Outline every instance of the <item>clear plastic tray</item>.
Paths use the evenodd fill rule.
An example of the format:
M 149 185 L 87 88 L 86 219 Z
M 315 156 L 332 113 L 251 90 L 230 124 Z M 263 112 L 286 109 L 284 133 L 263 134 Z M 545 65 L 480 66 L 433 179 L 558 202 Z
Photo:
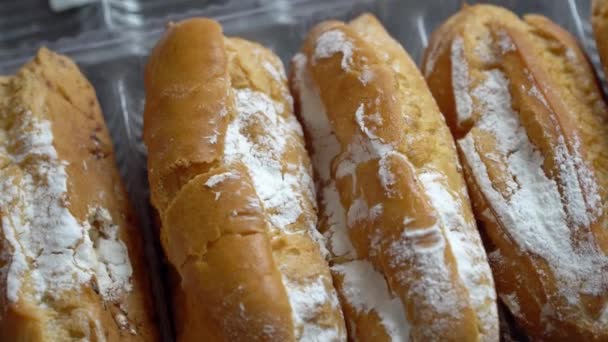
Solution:
M 24 62 L 33 56 L 39 46 L 45 45 L 55 51 L 69 55 L 75 60 L 95 87 L 114 142 L 119 168 L 141 222 L 142 235 L 146 241 L 149 272 L 153 277 L 154 292 L 160 327 L 165 341 L 171 341 L 171 333 L 167 298 L 162 279 L 163 270 L 162 256 L 155 235 L 153 212 L 150 208 L 146 169 L 146 151 L 141 139 L 144 102 L 143 71 L 148 53 L 164 30 L 166 22 L 196 16 L 213 17 L 221 22 L 227 35 L 239 36 L 256 41 L 274 50 L 288 67 L 290 58 L 299 48 L 305 35 L 312 26 L 323 20 L 332 18 L 347 20 L 365 11 L 373 12 L 416 61 L 420 60 L 429 36 L 437 26 L 461 7 L 463 1 L 457 0 L 237 0 L 212 0 L 208 1 L 194 0 L 108 0 L 56 15 L 47 10 L 25 10 L 21 4 L 42 4 L 43 0 L 0 1 L 0 28 L 4 32 L 0 39 L 0 74 L 12 73 Z M 597 70 L 601 72 L 588 18 L 590 13 L 590 0 L 491 0 L 486 2 L 502 5 L 520 14 L 539 13 L 547 16 L 574 34 L 588 53 Z M 12 19 L 19 14 L 27 18 Z

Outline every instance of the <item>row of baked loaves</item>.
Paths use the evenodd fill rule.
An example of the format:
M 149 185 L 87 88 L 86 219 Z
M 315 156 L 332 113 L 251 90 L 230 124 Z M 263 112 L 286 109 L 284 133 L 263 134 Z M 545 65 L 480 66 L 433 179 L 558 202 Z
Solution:
M 592 67 L 572 36 L 549 20 L 532 14 L 521 19 L 499 6 L 466 6 L 442 25 L 431 38 L 420 73 L 411 58 L 372 15 L 363 15 L 348 23 L 328 20 L 312 29 L 286 75 L 281 61 L 269 49 L 242 39 L 225 37 L 216 21 L 195 18 L 172 24 L 151 54 L 145 72 L 144 140 L 147 146 L 151 200 L 160 217 L 160 237 L 171 272 L 172 307 L 177 341 L 494 341 L 510 339 L 607 341 L 608 337 L 608 110 Z M 0 341 L 155 341 L 157 337 L 138 235 L 115 167 L 110 141 L 92 88 L 70 60 L 42 49 L 33 61 L 0 83 L 0 243 Z M 592 21 L 604 61 L 608 61 L 608 1 L 595 1 Z

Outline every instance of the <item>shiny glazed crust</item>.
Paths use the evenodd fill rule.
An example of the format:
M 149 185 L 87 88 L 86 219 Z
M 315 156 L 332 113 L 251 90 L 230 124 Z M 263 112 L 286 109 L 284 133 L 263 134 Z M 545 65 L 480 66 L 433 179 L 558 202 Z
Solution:
M 235 341 L 262 340 L 283 341 L 308 340 L 314 336 L 330 341 L 346 340 L 346 331 L 329 270 L 319 245 L 313 240 L 317 219 L 309 160 L 304 148 L 301 129 L 295 118 L 282 64 L 272 52 L 258 45 L 241 39 L 224 37 L 220 26 L 212 20 L 196 18 L 171 25 L 150 56 L 145 75 L 146 103 L 144 118 L 144 138 L 149 150 L 148 166 L 152 201 L 161 218 L 161 239 L 167 257 L 176 275 L 174 311 L 178 341 Z
M 0 83 L 0 158 L 2 186 L 2 203 L 8 207 L 0 207 L 0 266 L 8 268 L 0 272 L 0 341 L 11 341 L 155 341 L 159 338 L 153 321 L 153 309 L 139 232 L 116 166 L 111 141 L 93 88 L 70 59 L 42 48 L 32 61 L 23 66 L 14 76 L 3 77 Z M 42 236 L 47 240 L 65 241 L 51 230 L 70 225 L 64 221 L 52 221 L 48 227 L 26 222 L 40 222 L 44 219 L 57 220 L 64 216 L 41 204 L 59 201 L 58 209 L 79 222 L 87 222 L 90 240 L 81 237 L 72 250 L 74 260 L 82 250 L 86 240 L 98 251 L 97 258 L 103 259 L 102 245 L 127 250 L 132 272 L 130 279 L 130 290 L 117 292 L 110 300 L 104 297 L 104 287 L 98 274 L 85 282 L 66 289 L 59 284 L 56 289 L 45 288 L 40 285 L 63 277 L 66 264 L 54 263 L 53 254 L 58 255 L 61 247 L 40 241 L 41 250 L 31 251 L 25 243 L 27 234 Z M 54 172 L 46 167 L 35 171 L 36 165 L 47 165 L 51 154 L 60 163 L 66 179 L 36 180 Z M 35 140 L 33 131 L 41 122 L 48 123 L 50 128 L 46 133 L 53 141 L 47 145 L 31 145 Z M 62 198 L 44 199 L 53 191 L 45 192 L 44 188 L 56 186 L 62 182 L 67 182 L 67 191 Z M 19 260 L 22 249 L 15 249 L 16 240 L 29 256 L 22 265 Z M 10 188 L 11 183 L 33 185 L 29 188 Z M 7 203 L 4 198 L 18 193 L 16 202 Z M 10 230 L 23 228 L 22 237 L 12 235 Z M 20 287 L 13 300 L 10 294 L 17 282 Z M 41 276 L 40 270 L 49 266 L 52 273 Z M 126 260 L 104 260 L 114 266 Z M 119 242 L 110 244 L 110 235 L 115 235 Z M 20 223 L 13 215 L 18 212 L 22 213 Z M 34 198 L 21 197 L 28 193 L 36 194 Z M 34 214 L 19 208 L 34 208 Z M 45 152 L 50 148 L 54 151 L 50 154 Z
M 608 178 L 608 112 L 591 66 L 572 36 L 546 18 L 530 14 L 521 20 L 505 9 L 481 5 L 468 7 L 446 21 L 433 35 L 422 66 L 429 86 L 456 139 L 477 218 L 483 222 L 483 230 L 488 237 L 489 256 L 499 296 L 529 335 L 536 340 L 608 340 L 608 226 L 605 201 Z
M 470 207 L 466 188 L 451 135 L 419 71 L 402 47 L 389 36 L 377 19 L 368 13 L 348 23 L 330 21 L 319 24 L 310 32 L 299 54 L 293 59 L 293 70 L 290 81 L 296 102 L 296 112 L 303 124 L 316 175 L 321 215 L 320 229 L 328 241 L 331 268 L 344 311 L 350 338 L 362 341 L 414 340 L 497 341 L 498 323 L 492 277 Z

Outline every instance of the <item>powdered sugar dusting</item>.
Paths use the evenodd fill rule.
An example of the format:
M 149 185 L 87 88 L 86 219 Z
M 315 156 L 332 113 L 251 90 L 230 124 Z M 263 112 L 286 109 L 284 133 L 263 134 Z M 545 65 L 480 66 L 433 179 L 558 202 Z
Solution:
M 117 236 L 118 227 L 114 224 L 108 211 L 104 208 L 92 207 L 86 220 L 80 223 L 67 208 L 67 180 L 66 163 L 60 160 L 53 145 L 53 136 L 50 122 L 38 119 L 29 111 L 18 114 L 16 122 L 7 132 L 9 148 L 3 148 L 14 152 L 7 156 L 13 164 L 0 170 L 0 210 L 2 214 L 2 266 L 0 273 L 6 276 L 7 288 L 6 298 L 11 302 L 17 302 L 21 296 L 27 295 L 38 301 L 45 296 L 56 297 L 69 290 L 76 290 L 94 280 L 103 299 L 111 302 L 132 289 L 130 281 L 132 270 L 125 245 Z M 28 293 L 24 293 L 24 278 L 29 280 Z
M 579 194 L 580 189 L 566 194 L 563 200 L 555 180 L 548 178 L 542 168 L 543 156 L 529 140 L 526 132 L 519 122 L 519 114 L 512 110 L 508 81 L 504 74 L 498 70 L 484 71 L 485 81 L 472 92 L 479 105 L 478 110 L 483 113 L 476 125 L 477 128 L 488 132 L 495 136 L 499 152 L 507 156 L 507 168 L 516 185 L 512 190 L 510 197 L 506 198 L 493 187 L 488 175 L 488 170 L 476 149 L 474 137 L 470 133 L 458 142 L 468 163 L 472 170 L 475 181 L 509 234 L 522 251 L 538 256 L 546 261 L 555 277 L 561 295 L 571 303 L 578 303 L 580 294 L 597 295 L 608 292 L 608 279 L 605 271 L 608 267 L 608 260 L 594 242 L 576 237 L 576 231 L 569 228 L 568 217 L 580 222 L 585 222 L 578 215 L 585 212 L 574 203 L 582 200 Z M 560 152 L 558 147 L 558 157 L 564 164 L 560 171 L 563 185 L 567 188 L 576 189 L 578 185 L 567 180 L 577 176 L 568 163 L 573 157 L 564 151 Z M 567 208 L 572 204 L 564 202 L 573 199 L 573 207 Z
M 459 126 L 460 125 L 471 118 L 472 114 L 473 103 L 468 89 L 469 79 L 468 65 L 465 59 L 464 40 L 460 37 L 458 37 L 453 40 L 451 48 L 452 83 L 452 84 L 456 106 L 456 112 Z
M 315 43 L 314 54 L 312 62 L 315 63 L 318 59 L 329 58 L 338 53 L 342 54 L 341 66 L 343 70 L 348 70 L 352 62 L 353 44 L 348 40 L 343 32 L 339 30 L 330 30 L 323 33 L 318 37 Z
M 407 319 L 401 300 L 392 294 L 383 276 L 375 270 L 371 263 L 361 260 L 357 260 L 338 265 L 333 266 L 332 270 L 340 274 L 344 277 L 342 287 L 342 291 L 348 303 L 356 310 L 361 313 L 366 313 L 372 310 L 378 315 L 381 323 L 385 328 L 392 341 L 405 341 L 409 340 L 410 330 L 410 325 Z

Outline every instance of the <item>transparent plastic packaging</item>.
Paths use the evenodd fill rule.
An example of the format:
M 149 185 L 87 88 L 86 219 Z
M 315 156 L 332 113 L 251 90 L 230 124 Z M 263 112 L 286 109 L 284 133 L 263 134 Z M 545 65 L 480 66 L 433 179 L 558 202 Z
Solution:
M 80 8 L 57 14 L 50 11 L 46 0 L 0 1 L 0 74 L 10 74 L 34 55 L 42 44 L 57 52 L 66 54 L 77 62 L 95 88 L 114 142 L 118 166 L 140 220 L 141 232 L 146 244 L 149 272 L 153 279 L 155 305 L 164 341 L 172 341 L 168 296 L 164 288 L 162 255 L 156 236 L 155 215 L 150 206 L 146 167 L 146 149 L 142 142 L 142 115 L 144 107 L 143 72 L 148 53 L 163 32 L 167 22 L 197 16 L 211 17 L 221 22 L 227 35 L 238 36 L 258 42 L 274 50 L 288 67 L 292 56 L 296 53 L 309 29 L 320 21 L 330 19 L 348 20 L 365 11 L 374 13 L 415 60 L 419 62 L 430 35 L 444 20 L 459 10 L 462 4 L 460 0 L 180 0 L 106 0 Z M 501 0 L 477 1 L 467 0 L 468 3 L 484 2 L 504 6 L 518 14 L 537 13 L 545 15 L 565 28 L 577 37 L 595 66 L 600 78 L 604 80 L 589 21 L 591 0 Z

